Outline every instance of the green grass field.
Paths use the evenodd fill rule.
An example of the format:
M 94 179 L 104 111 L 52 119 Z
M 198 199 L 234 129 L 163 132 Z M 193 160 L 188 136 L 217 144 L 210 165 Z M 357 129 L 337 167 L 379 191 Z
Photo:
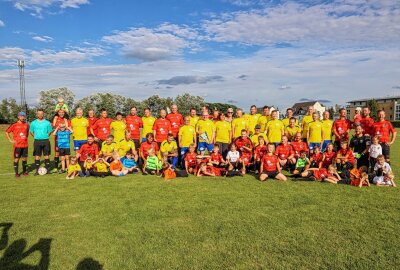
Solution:
M 48 269 L 81 269 L 398 269 L 400 261 L 400 188 L 358 188 L 349 186 L 297 181 L 279 182 L 271 180 L 261 184 L 252 176 L 230 179 L 223 178 L 179 179 L 167 182 L 158 177 L 135 175 L 119 178 L 110 177 L 103 179 L 92 178 L 69 180 L 58 174 L 46 176 L 30 176 L 16 180 L 12 172 L 11 146 L 2 135 L 0 141 L 0 202 L 0 269 Z M 396 175 L 400 175 L 400 139 L 392 150 L 392 165 Z

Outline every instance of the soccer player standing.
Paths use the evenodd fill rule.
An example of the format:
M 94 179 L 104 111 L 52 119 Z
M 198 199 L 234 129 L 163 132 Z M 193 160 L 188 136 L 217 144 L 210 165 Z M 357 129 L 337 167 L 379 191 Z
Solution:
M 87 138 L 88 134 L 87 135 L 87 130 L 89 127 L 89 120 L 84 117 L 83 116 L 83 111 L 81 108 L 77 108 L 76 111 L 76 117 L 74 117 L 71 121 L 71 127 L 73 131 L 74 150 L 77 151 L 80 149 L 81 145 L 85 144 L 87 142 Z
M 23 112 L 18 112 L 18 120 L 13 124 L 7 128 L 6 133 L 7 138 L 11 144 L 12 142 L 14 146 L 13 152 L 14 162 L 13 164 L 15 173 L 15 177 L 20 177 L 18 170 L 19 160 L 22 159 L 22 175 L 28 175 L 27 170 L 27 165 L 28 145 L 29 125 L 26 121 L 26 114 Z M 10 133 L 12 133 L 12 138 L 10 137 Z
M 135 144 L 136 149 L 139 149 L 140 145 L 140 129 L 143 128 L 143 120 L 137 114 L 137 108 L 133 106 L 130 110 L 130 115 L 127 115 L 125 119 L 127 130 L 129 130 L 131 134 L 131 138 Z
M 113 119 L 107 117 L 108 115 L 107 110 L 103 107 L 100 111 L 100 117 L 91 128 L 91 132 L 94 136 L 95 133 L 97 135 L 93 138 L 98 144 L 99 148 L 101 148 L 102 144 L 107 138 L 107 136 L 111 134 L 111 130 L 110 126 L 113 121 Z
M 308 127 L 307 140 L 310 152 L 310 154 L 313 154 L 314 148 L 318 146 L 319 147 L 321 147 L 323 140 L 323 127 L 319 117 L 319 113 L 317 112 L 312 113 L 313 121 L 308 124 Z
M 212 120 L 209 119 L 209 115 L 205 110 L 202 114 L 202 118 L 198 121 L 196 128 L 196 132 L 199 136 L 199 140 L 198 149 L 203 156 L 203 153 L 204 155 L 206 148 L 210 154 L 213 149 L 213 144 L 215 140 L 215 125 Z
M 52 128 L 51 124 L 48 120 L 44 118 L 45 115 L 43 109 L 38 109 L 36 115 L 37 119 L 36 119 L 30 124 L 30 128 L 29 130 L 30 134 L 34 137 L 34 148 L 33 155 L 35 158 L 35 163 L 36 171 L 35 175 L 38 175 L 38 171 L 40 166 L 40 159 L 43 154 L 45 161 L 45 168 L 47 169 L 47 173 L 49 173 L 50 162 L 49 157 L 51 153 L 51 147 L 49 137 L 52 132 Z
M 329 111 L 324 111 L 323 114 L 322 126 L 323 132 L 323 143 L 321 148 L 321 152 L 324 152 L 326 148 L 329 143 L 332 143 L 332 130 L 333 122 L 334 121 L 330 120 L 330 115 Z
M 379 109 L 378 114 L 378 121 L 374 123 L 373 130 L 373 134 L 379 138 L 379 141 L 382 147 L 382 154 L 383 154 L 385 158 L 387 163 L 390 163 L 390 146 L 394 143 L 396 138 L 397 132 L 393 127 L 390 121 L 385 120 L 386 115 L 384 111 Z M 391 134 L 392 138 L 389 138 Z
M 178 108 L 176 104 L 173 104 L 171 107 L 171 113 L 166 116 L 166 119 L 170 121 L 171 125 L 171 132 L 176 140 L 178 140 L 178 135 L 180 127 L 184 124 L 184 120 L 182 115 L 178 112 Z
M 168 135 L 171 131 L 171 124 L 169 120 L 165 118 L 167 114 L 165 109 L 161 109 L 160 112 L 160 116 L 154 123 L 153 128 L 153 132 L 155 140 L 158 144 L 160 146 L 163 141 L 167 140 L 168 136 Z
M 280 144 L 282 137 L 283 134 L 284 136 L 284 126 L 282 122 L 278 118 L 278 111 L 274 110 L 271 114 L 272 118 L 266 125 L 265 131 L 267 135 L 269 143 L 273 143 L 276 147 Z
M 308 129 L 308 125 L 312 120 L 313 122 L 312 115 L 314 112 L 314 108 L 313 106 L 309 106 L 307 115 L 303 117 L 301 127 L 302 125 L 302 137 L 305 142 L 307 139 Z
M 237 117 L 232 121 L 232 136 L 233 134 L 232 141 L 241 136 L 241 132 L 244 128 L 247 132 L 248 130 L 248 122 L 244 116 L 243 117 L 243 113 L 242 109 L 237 109 L 236 114 Z
M 254 134 L 255 130 L 255 126 L 258 124 L 258 120 L 261 116 L 261 114 L 257 113 L 257 107 L 254 105 L 253 104 L 250 108 L 250 114 L 246 114 L 245 116 L 246 122 L 247 120 L 249 133 L 250 136 Z
M 346 109 L 342 108 L 339 111 L 339 116 L 340 118 L 334 121 L 332 128 L 332 130 L 335 136 L 335 141 L 334 145 L 337 151 L 341 148 L 341 140 L 348 141 L 348 134 L 351 129 L 352 125 L 351 126 L 351 121 L 346 118 L 347 113 Z
M 142 142 L 146 141 L 147 134 L 149 133 L 153 133 L 153 126 L 156 120 L 154 117 L 153 118 L 151 112 L 150 108 L 145 108 L 144 111 L 144 115 L 142 118 L 143 125 L 142 134 Z

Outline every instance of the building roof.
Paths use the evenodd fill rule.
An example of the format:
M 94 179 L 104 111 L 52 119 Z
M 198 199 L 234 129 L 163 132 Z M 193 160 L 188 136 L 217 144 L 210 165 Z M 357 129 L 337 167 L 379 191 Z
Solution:
M 373 98 L 368 98 L 353 100 L 346 102 L 349 103 L 356 102 L 360 102 L 369 101 L 374 99 L 378 101 L 379 100 L 385 100 L 396 99 L 400 99 L 400 96 L 389 96 L 385 97 Z
M 293 110 L 296 111 L 302 108 L 315 105 L 318 101 L 308 101 L 306 102 L 301 102 L 295 103 L 292 107 Z

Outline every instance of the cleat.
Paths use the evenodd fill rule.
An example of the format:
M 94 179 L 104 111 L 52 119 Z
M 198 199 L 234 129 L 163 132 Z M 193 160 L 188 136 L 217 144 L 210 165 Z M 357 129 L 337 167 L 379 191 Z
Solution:
M 23 171 L 22 176 L 28 176 L 29 175 L 28 172 L 24 172 Z
M 15 175 L 16 178 L 19 178 L 21 175 L 17 173 Z

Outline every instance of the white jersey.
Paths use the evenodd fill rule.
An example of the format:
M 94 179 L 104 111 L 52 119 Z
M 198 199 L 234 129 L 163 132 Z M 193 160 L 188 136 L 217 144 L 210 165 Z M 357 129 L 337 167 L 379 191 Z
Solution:
M 233 162 L 237 162 L 238 161 L 240 157 L 240 153 L 237 151 L 229 151 L 226 157 L 227 161 Z
M 375 172 L 379 170 L 380 169 L 382 169 L 383 175 L 387 175 L 392 173 L 391 166 L 386 162 L 385 161 L 383 165 L 381 165 L 378 163 L 375 164 L 374 170 Z
M 382 148 L 380 144 L 371 144 L 369 148 L 369 153 L 370 157 L 375 158 L 375 159 L 380 155 L 382 155 Z

